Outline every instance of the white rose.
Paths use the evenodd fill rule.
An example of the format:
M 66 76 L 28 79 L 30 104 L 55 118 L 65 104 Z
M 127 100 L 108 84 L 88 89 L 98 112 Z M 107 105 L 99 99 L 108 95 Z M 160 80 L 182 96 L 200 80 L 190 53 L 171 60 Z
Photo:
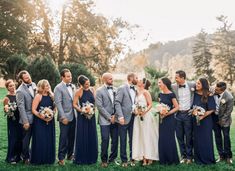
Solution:
M 226 102 L 225 99 L 221 99 L 220 103 L 221 102 L 223 104 L 227 103 Z
M 191 91 L 195 91 L 195 87 L 194 89 L 192 86 Z

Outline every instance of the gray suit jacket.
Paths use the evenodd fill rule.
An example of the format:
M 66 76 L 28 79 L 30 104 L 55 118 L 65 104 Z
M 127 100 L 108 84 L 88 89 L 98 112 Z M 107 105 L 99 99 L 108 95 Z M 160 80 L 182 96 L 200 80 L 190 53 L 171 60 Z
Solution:
M 233 97 L 231 93 L 226 90 L 225 91 L 222 97 L 221 98 L 221 99 L 219 107 L 219 113 L 218 115 L 219 121 L 221 125 L 221 126 L 226 127 L 230 126 L 232 122 L 232 119 L 231 114 L 233 110 Z
M 190 88 L 191 96 L 191 105 L 192 105 L 194 97 L 195 88 L 196 86 L 195 82 L 186 82 L 188 85 L 189 90 Z M 171 84 L 173 85 L 171 86 L 174 93 L 175 93 L 177 100 L 179 99 L 178 91 L 179 87 L 180 86 L 176 83 L 173 83 L 175 84 Z
M 132 101 L 130 92 L 128 84 L 126 84 L 118 88 L 117 93 L 115 99 L 115 106 L 116 114 L 117 118 L 124 117 L 125 121 L 125 124 L 128 124 L 130 122 L 132 115 L 132 109 L 133 103 Z
M 36 92 L 36 84 L 34 83 L 32 83 L 32 87 L 34 91 L 34 95 L 33 97 L 29 90 L 27 86 L 26 85 L 22 83 L 19 87 L 16 92 L 16 101 L 18 106 L 20 117 L 19 123 L 23 124 L 28 123 L 32 124 L 33 122 L 32 106 L 32 102 Z
M 65 118 L 69 120 L 67 121 L 72 121 L 74 117 L 75 113 L 73 106 L 73 98 L 75 93 L 75 89 L 76 89 L 74 85 L 72 85 L 73 94 L 72 98 L 66 86 L 63 82 L 61 82 L 56 86 L 54 90 L 55 104 L 57 108 L 58 112 L 58 121 L 60 121 Z
M 103 85 L 103 86 L 98 89 L 97 88 L 96 95 L 96 105 L 99 112 L 98 119 L 99 124 L 102 125 L 108 125 L 112 124 L 110 122 L 111 115 L 114 114 L 114 102 L 111 98 L 107 88 Z M 115 89 L 113 90 L 114 98 L 115 100 Z

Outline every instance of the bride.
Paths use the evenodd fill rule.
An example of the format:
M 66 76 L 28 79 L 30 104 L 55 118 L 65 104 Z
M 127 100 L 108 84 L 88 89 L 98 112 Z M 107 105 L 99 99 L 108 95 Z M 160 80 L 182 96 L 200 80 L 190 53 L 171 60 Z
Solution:
M 144 78 L 144 79 L 138 81 L 138 90 L 136 100 L 136 105 L 139 106 L 145 106 L 145 109 L 141 112 L 134 112 L 137 113 L 134 122 L 133 130 L 132 149 L 132 159 L 138 161 L 143 161 L 143 166 L 147 165 L 151 165 L 153 160 L 159 160 L 158 147 L 158 139 L 159 135 L 158 130 L 158 123 L 156 117 L 155 118 L 151 112 L 152 105 L 152 101 L 151 96 L 148 90 L 151 84 L 150 81 Z

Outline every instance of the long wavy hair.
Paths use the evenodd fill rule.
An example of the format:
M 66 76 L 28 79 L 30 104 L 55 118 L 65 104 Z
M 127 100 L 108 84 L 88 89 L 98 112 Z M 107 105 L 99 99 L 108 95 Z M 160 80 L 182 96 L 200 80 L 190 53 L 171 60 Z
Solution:
M 209 81 L 205 78 L 200 78 L 199 80 L 202 86 L 202 96 L 201 100 L 203 103 L 207 103 L 208 101 L 208 97 L 210 92 L 209 91 Z

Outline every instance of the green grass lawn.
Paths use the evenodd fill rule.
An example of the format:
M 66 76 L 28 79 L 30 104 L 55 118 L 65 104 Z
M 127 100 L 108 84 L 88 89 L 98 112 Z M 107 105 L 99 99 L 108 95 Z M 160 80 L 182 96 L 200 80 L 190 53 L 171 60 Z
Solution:
M 144 167 L 143 167 L 139 164 L 138 163 L 136 167 L 129 167 L 125 169 L 121 168 L 121 167 L 114 164 L 110 165 L 108 168 L 104 169 L 100 167 L 100 156 L 99 156 L 97 164 L 95 164 L 87 166 L 80 166 L 76 165 L 69 161 L 66 161 L 66 165 L 62 167 L 58 166 L 57 162 L 53 165 L 35 166 L 31 166 L 33 165 L 26 166 L 21 163 L 20 163 L 16 165 L 11 165 L 6 163 L 5 160 L 7 149 L 7 139 L 6 122 L 6 118 L 4 117 L 3 110 L 2 100 L 6 94 L 6 90 L 4 89 L 0 89 L 0 171 L 11 170 L 18 171 L 22 170 L 26 171 L 29 170 L 58 171 L 84 170 L 139 170 L 151 170 L 174 171 L 190 171 L 199 170 L 203 171 L 204 170 L 219 171 L 223 170 L 224 171 L 228 171 L 235 170 L 235 165 L 230 165 L 230 166 L 224 163 L 220 163 L 215 165 L 209 166 L 199 166 L 195 164 L 189 165 L 163 166 L 161 165 L 157 162 L 150 166 Z M 235 116 L 231 131 L 232 146 L 232 150 L 235 155 L 235 145 L 234 147 L 235 141 Z M 57 142 L 56 140 L 56 144 L 58 148 L 58 134 L 59 136 L 58 122 L 56 125 L 56 136 Z M 100 132 L 98 124 L 97 127 L 99 142 L 99 151 L 100 149 Z M 216 150 L 214 146 L 216 157 L 218 157 Z M 235 114 L 234 110 L 233 115 Z

